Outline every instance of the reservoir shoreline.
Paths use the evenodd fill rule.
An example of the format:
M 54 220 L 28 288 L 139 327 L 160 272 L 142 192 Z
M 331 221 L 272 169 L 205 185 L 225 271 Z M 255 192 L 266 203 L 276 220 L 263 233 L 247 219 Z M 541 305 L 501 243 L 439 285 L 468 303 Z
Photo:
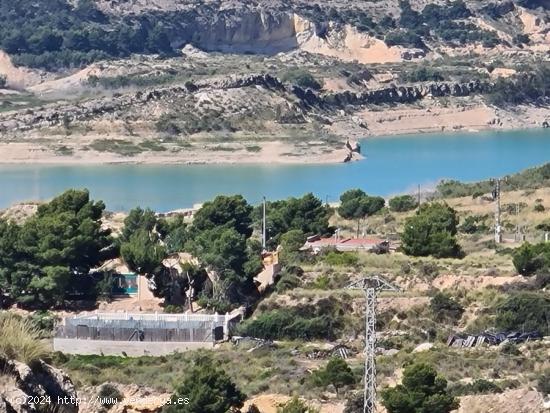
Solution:
M 197 146 L 175 151 L 144 151 L 130 156 L 106 151 L 100 152 L 80 147 L 68 153 L 56 151 L 30 141 L 0 142 L 0 165 L 37 165 L 68 166 L 89 165 L 190 165 L 322 165 L 343 163 L 349 152 L 345 147 L 345 140 L 336 143 L 309 141 L 298 144 L 281 140 L 275 140 L 251 143 L 241 142 L 238 148 L 230 146 L 220 147 L 215 150 Z M 457 107 L 451 110 L 443 108 L 393 110 L 382 112 L 365 112 L 362 117 L 371 126 L 361 135 L 349 132 L 350 142 L 356 139 L 364 142 L 374 139 L 386 139 L 406 136 L 431 135 L 443 138 L 450 135 L 463 134 L 504 133 L 542 130 L 542 122 L 550 112 L 548 108 L 522 108 L 519 113 L 506 112 L 482 106 L 468 109 L 464 108 L 457 112 Z M 352 161 L 360 161 L 364 159 L 363 155 L 354 154 Z M 338 136 L 346 136 L 346 131 L 338 130 Z M 119 137 L 107 137 L 116 141 Z
M 0 209 L 19 202 L 48 199 L 70 188 L 88 188 L 93 198 L 104 200 L 110 211 L 126 211 L 136 206 L 149 207 L 160 212 L 190 207 L 221 194 L 241 194 L 252 203 L 260 202 L 264 195 L 269 199 L 282 199 L 311 192 L 324 200 L 334 203 L 346 189 L 361 188 L 371 194 L 390 196 L 400 193 L 416 192 L 419 184 L 424 191 L 432 190 L 441 179 L 454 179 L 462 181 L 477 181 L 505 175 L 550 162 L 550 130 L 530 129 L 532 130 L 445 134 L 444 138 L 435 134 L 371 138 L 361 141 L 363 152 L 367 157 L 365 161 L 342 164 L 251 164 L 229 165 L 225 164 L 193 165 L 90 165 L 74 164 L 70 165 L 10 164 L 0 165 Z

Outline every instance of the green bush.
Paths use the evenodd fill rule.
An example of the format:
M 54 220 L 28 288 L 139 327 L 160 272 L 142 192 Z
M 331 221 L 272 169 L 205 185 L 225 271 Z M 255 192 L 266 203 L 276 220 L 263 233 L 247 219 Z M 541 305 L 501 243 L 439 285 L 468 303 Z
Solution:
M 439 70 L 429 67 L 422 66 L 406 72 L 401 75 L 402 80 L 406 82 L 411 82 L 415 83 L 417 82 L 438 81 L 443 81 L 444 77 Z
M 394 197 L 389 200 L 389 207 L 391 211 L 396 212 L 406 212 L 417 208 L 418 204 L 418 200 L 414 197 L 410 195 L 403 195 Z
M 176 122 L 174 116 L 166 114 L 162 114 L 155 124 L 155 128 L 158 132 L 162 133 L 166 133 L 167 135 L 174 136 L 178 135 L 182 132 L 180 128 Z
M 449 394 L 447 388 L 447 381 L 442 377 L 430 366 L 423 364 L 414 364 L 405 368 L 403 375 L 402 383 L 392 388 L 386 388 L 381 392 L 382 402 L 388 413 L 434 412 L 443 413 L 448 413 L 459 407 L 459 401 Z
M 385 43 L 389 46 L 393 46 L 398 45 L 406 47 L 422 48 L 426 47 L 420 35 L 410 30 L 396 30 L 390 32 L 386 35 L 384 39 Z
M 359 260 L 358 253 L 347 252 L 330 251 L 322 256 L 323 262 L 329 265 L 334 266 L 344 266 L 349 267 L 358 265 Z
M 508 191 L 524 189 L 533 189 L 550 186 L 550 162 L 541 166 L 530 168 L 515 174 L 507 176 L 505 180 L 501 181 L 501 190 Z M 445 198 L 453 198 L 458 197 L 471 196 L 475 193 L 481 193 L 483 194 L 492 192 L 495 186 L 494 181 L 489 180 L 471 183 L 464 183 L 454 180 L 443 180 L 437 185 L 436 190 L 438 196 Z
M 403 251 L 408 255 L 417 256 L 426 256 L 431 255 L 438 258 L 449 257 L 460 257 L 462 253 L 461 249 L 455 237 L 457 232 L 458 218 L 456 211 L 446 204 L 436 203 L 422 205 L 413 217 L 408 218 L 405 222 L 405 228 L 401 238 Z
M 521 274 L 527 276 L 532 275 L 541 270 L 550 268 L 550 243 L 545 243 L 531 244 L 527 242 L 513 252 L 513 263 L 517 271 Z
M 239 390 L 236 385 L 224 370 L 220 368 L 216 362 L 209 357 L 199 356 L 192 365 L 187 368 L 187 373 L 181 384 L 177 385 L 175 392 L 170 402 L 165 405 L 163 412 L 168 413 L 226 413 L 232 411 L 238 411 L 243 405 L 246 395 Z M 177 403 L 177 399 L 187 399 L 188 403 Z
M 499 78 L 494 84 L 488 97 L 488 101 L 492 104 L 499 106 L 516 105 L 521 103 L 542 101 L 550 96 L 550 63 L 546 62 L 541 62 L 527 70 L 509 78 Z
M 320 339 L 335 339 L 343 325 L 344 308 L 337 302 L 331 299 L 324 299 L 319 301 L 316 305 L 305 305 L 289 308 L 272 310 L 261 314 L 255 318 L 246 321 L 237 328 L 239 334 L 252 337 L 275 340 L 282 339 L 301 339 L 305 340 Z
M 464 308 L 456 301 L 451 297 L 444 293 L 438 292 L 431 298 L 430 303 L 430 308 L 435 317 L 439 321 L 443 321 L 447 319 L 455 320 L 455 321 L 461 318 L 464 312 Z
M 7 79 L 6 75 L 4 75 L 0 74 L 0 88 L 5 88 L 7 83 Z
M 285 72 L 281 77 L 281 81 L 295 84 L 303 88 L 309 89 L 318 90 L 322 89 L 322 84 L 309 72 L 305 70 L 301 69 L 296 69 Z
M 98 397 L 101 405 L 105 408 L 109 409 L 119 403 L 123 401 L 124 396 L 116 386 L 110 383 L 106 383 L 101 386 L 98 392 Z
M 517 345 L 511 342 L 505 342 L 499 349 L 500 353 L 503 354 L 510 356 L 517 356 L 521 355 L 521 351 L 518 349 Z
M 493 382 L 483 379 L 477 379 L 471 383 L 458 383 L 450 387 L 450 393 L 454 396 L 458 397 L 459 396 L 473 395 L 488 394 L 503 393 L 503 389 L 499 386 Z
M 123 20 L 118 16 L 103 13 L 92 0 L 81 0 L 72 3 L 65 0 L 21 0 L 1 6 L 0 11 L 0 47 L 12 56 L 15 63 L 33 67 L 40 67 L 48 70 L 85 65 L 97 60 L 112 57 L 126 57 L 133 53 L 156 53 L 165 55 L 174 53 L 168 36 L 174 32 L 163 25 L 170 24 L 170 16 L 148 13 L 144 20 L 128 18 Z
M 495 322 L 498 329 L 505 331 L 513 330 L 518 331 L 538 331 L 544 335 L 550 334 L 550 297 L 544 295 L 539 293 L 529 292 L 521 292 L 512 295 L 495 307 L 496 317 Z
M 291 310 L 274 310 L 260 315 L 256 319 L 247 321 L 240 326 L 238 330 L 243 335 L 266 339 L 302 339 L 306 340 L 326 338 L 331 339 L 335 337 L 331 327 L 331 320 L 327 316 L 304 317 L 296 314 L 296 312 Z
M 4 357 L 8 359 L 20 361 L 27 364 L 45 357 L 49 352 L 46 343 L 41 340 L 41 330 L 29 319 L 24 319 L 11 313 L 5 312 L 0 312 L 0 356 Z
M 173 314 L 184 313 L 185 311 L 183 307 L 184 306 L 179 305 L 169 304 L 164 307 L 164 312 L 166 313 Z
M 311 380 L 315 385 L 326 388 L 327 386 L 331 385 L 335 388 L 337 396 L 342 387 L 353 385 L 356 381 L 356 379 L 353 372 L 344 359 L 337 357 L 335 357 L 330 359 L 326 366 L 313 372 L 311 376 Z
M 297 397 L 296 396 L 287 402 L 277 407 L 277 413 L 318 413 L 318 410 L 308 405 Z
M 278 293 L 282 293 L 288 290 L 294 289 L 302 284 L 302 277 L 304 272 L 302 268 L 298 266 L 285 266 L 282 270 L 278 281 L 275 288 Z
M 464 220 L 462 224 L 458 228 L 458 230 L 463 233 L 468 234 L 482 233 L 486 232 L 490 229 L 483 221 L 487 218 L 484 216 L 467 216 Z
M 59 318 L 56 314 L 49 311 L 40 310 L 33 313 L 29 318 L 32 324 L 39 330 L 42 337 L 51 337 L 54 331 L 55 326 Z
M 376 196 L 370 196 L 360 189 L 353 189 L 345 192 L 340 196 L 341 203 L 338 209 L 338 213 L 342 218 L 360 220 L 368 216 L 375 214 L 384 208 L 385 204 L 384 198 Z
M 539 391 L 545 395 L 546 395 L 550 394 L 550 369 L 547 369 L 540 375 L 537 381 L 537 387 Z
M 291 290 L 300 286 L 302 282 L 300 278 L 292 274 L 287 273 L 283 273 L 280 278 L 276 285 L 276 291 L 279 293 L 283 293 L 289 290 Z

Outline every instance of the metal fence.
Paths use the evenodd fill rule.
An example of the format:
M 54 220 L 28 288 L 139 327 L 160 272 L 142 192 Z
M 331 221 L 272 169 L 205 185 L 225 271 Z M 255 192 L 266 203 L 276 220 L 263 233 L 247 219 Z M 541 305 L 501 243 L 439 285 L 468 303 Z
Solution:
M 89 340 L 124 341 L 167 342 L 199 342 L 218 341 L 224 339 L 230 319 L 228 316 L 214 315 L 131 314 L 125 313 L 114 313 L 110 314 L 102 314 L 78 316 L 64 319 L 62 324 L 56 328 L 55 338 L 65 338 Z

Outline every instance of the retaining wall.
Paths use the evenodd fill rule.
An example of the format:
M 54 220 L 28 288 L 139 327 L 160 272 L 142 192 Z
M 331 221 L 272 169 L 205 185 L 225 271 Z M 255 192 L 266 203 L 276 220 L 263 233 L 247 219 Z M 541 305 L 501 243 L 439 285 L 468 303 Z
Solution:
M 213 348 L 214 342 L 151 342 L 129 341 L 117 341 L 87 340 L 64 338 L 54 338 L 53 343 L 54 351 L 58 351 L 68 354 L 93 355 L 124 355 L 137 357 L 146 355 L 155 356 L 159 356 L 189 350 L 194 350 L 203 348 L 208 349 Z

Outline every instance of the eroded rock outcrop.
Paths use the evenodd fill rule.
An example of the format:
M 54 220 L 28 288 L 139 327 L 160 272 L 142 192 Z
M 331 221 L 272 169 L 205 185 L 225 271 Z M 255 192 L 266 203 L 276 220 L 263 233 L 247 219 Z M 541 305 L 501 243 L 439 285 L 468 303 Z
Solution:
M 40 360 L 35 362 L 30 366 L 14 360 L 7 360 L 0 358 L 0 413 L 30 413 L 41 412 L 45 410 L 46 405 L 54 411 L 61 413 L 77 413 L 79 409 L 76 402 L 77 394 L 73 383 L 66 374 Z
M 269 74 L 250 74 L 252 75 L 232 76 L 200 81 L 195 83 L 187 82 L 183 85 L 152 89 L 121 95 L 90 100 L 76 104 L 54 105 L 44 107 L 37 110 L 28 110 L 24 112 L 14 112 L 0 115 L 0 131 L 22 131 L 74 122 L 93 120 L 107 117 L 110 120 L 123 118 L 130 111 L 137 113 L 155 102 L 170 104 L 173 100 L 192 98 L 196 92 L 249 88 L 247 87 L 260 87 L 286 97 L 288 101 L 300 107 L 302 111 L 309 111 L 313 114 L 315 109 L 326 110 L 340 109 L 350 106 L 360 106 L 370 104 L 384 104 L 411 103 L 425 98 L 450 96 L 459 97 L 483 93 L 491 89 L 491 84 L 478 81 L 463 83 L 431 83 L 409 86 L 394 86 L 357 93 L 350 91 L 324 94 L 294 85 L 285 85 L 277 78 Z

